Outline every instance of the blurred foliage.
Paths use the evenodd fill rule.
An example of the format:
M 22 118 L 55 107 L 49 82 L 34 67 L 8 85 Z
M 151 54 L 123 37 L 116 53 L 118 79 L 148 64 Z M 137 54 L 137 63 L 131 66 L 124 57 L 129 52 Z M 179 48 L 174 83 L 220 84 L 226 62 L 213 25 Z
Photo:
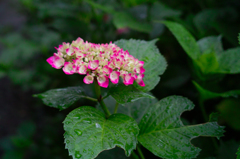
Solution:
M 62 71 L 54 70 L 45 60 L 57 50 L 53 48 L 63 42 L 71 41 L 79 37 L 95 43 L 106 43 L 120 39 L 136 39 L 151 40 L 155 38 L 159 38 L 158 46 L 168 61 L 168 67 L 166 73 L 161 76 L 161 81 L 152 92 L 158 99 L 175 94 L 185 96 L 197 102 L 199 93 L 204 96 L 206 112 L 217 111 L 221 113 L 219 122 L 227 127 L 226 137 L 221 140 L 217 154 L 204 151 L 199 156 L 223 158 L 223 149 L 225 158 L 234 158 L 237 150 L 235 145 L 239 145 L 239 118 L 240 114 L 239 107 L 239 97 L 231 90 L 240 90 L 238 70 L 233 73 L 208 74 L 221 66 L 216 59 L 219 52 L 224 52 L 226 56 L 220 58 L 228 68 L 239 69 L 239 63 L 231 64 L 238 59 L 239 53 L 240 11 L 240 5 L 239 0 L 184 0 L 180 1 L 174 0 L 165 1 L 149 0 L 56 0 L 49 1 L 45 0 L 21 0 L 9 2 L 14 10 L 26 18 L 17 29 L 10 25 L 4 24 L 0 26 L 0 43 L 1 47 L 0 58 L 0 78 L 8 78 L 15 84 L 21 87 L 23 91 L 43 92 L 49 89 L 81 85 L 90 95 L 93 87 L 82 85 L 82 76 L 77 75 L 67 76 Z M 55 159 L 68 158 L 67 150 L 64 150 L 61 125 L 55 123 L 61 123 L 68 112 L 61 112 L 59 116 L 49 113 L 45 122 L 46 126 L 41 126 L 41 123 L 37 123 L 41 130 L 41 135 L 37 134 L 35 130 L 36 125 L 32 123 L 24 123 L 18 128 L 18 132 L 14 135 L 1 139 L 1 148 L 4 153 L 2 159 L 33 158 L 51 158 Z M 188 57 L 172 35 L 161 22 L 165 20 L 173 21 L 182 25 L 194 39 L 201 39 L 195 43 L 199 50 L 198 66 L 192 60 Z M 185 119 L 189 122 L 198 122 L 202 120 L 200 109 L 196 104 L 195 115 L 183 114 Z M 209 146 L 209 143 L 202 140 L 199 144 L 211 151 L 213 146 Z M 151 158 L 155 158 L 148 150 L 143 152 Z M 109 156 L 114 157 L 105 152 L 100 157 Z M 225 61 L 229 56 L 228 54 L 232 54 L 231 60 Z M 197 90 L 192 83 L 192 80 L 196 81 Z M 122 150 L 113 150 L 116 155 Z M 203 79 L 204 71 L 207 75 Z M 234 140 L 234 144 L 228 142 Z M 236 48 L 235 51 L 229 48 Z

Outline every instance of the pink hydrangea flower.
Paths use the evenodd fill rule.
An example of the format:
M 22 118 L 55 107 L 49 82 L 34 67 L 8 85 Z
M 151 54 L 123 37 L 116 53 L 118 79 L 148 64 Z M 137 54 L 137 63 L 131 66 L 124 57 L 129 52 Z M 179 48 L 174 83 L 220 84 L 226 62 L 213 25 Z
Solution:
M 47 62 L 53 67 L 57 69 L 63 69 L 64 74 L 70 75 L 76 73 L 83 75 L 87 75 L 84 78 L 84 83 L 89 84 L 93 83 L 95 78 L 101 87 L 107 88 L 109 84 L 109 80 L 114 84 L 119 83 L 120 76 L 122 78 L 125 85 L 131 85 L 135 81 L 141 86 L 145 86 L 143 79 L 145 70 L 144 67 L 144 62 L 137 59 L 130 55 L 128 51 L 125 51 L 116 45 L 111 42 L 108 44 L 96 44 L 85 41 L 79 37 L 78 39 L 69 43 L 64 42 L 56 48 L 57 52 L 52 56 L 47 59 Z

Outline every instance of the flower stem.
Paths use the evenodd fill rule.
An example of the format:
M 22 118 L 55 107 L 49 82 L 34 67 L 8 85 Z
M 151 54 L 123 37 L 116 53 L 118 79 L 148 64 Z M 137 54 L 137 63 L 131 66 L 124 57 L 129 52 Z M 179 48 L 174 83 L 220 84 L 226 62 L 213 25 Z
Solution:
M 117 101 L 116 103 L 114 111 L 114 114 L 117 113 L 118 108 L 119 104 Z
M 208 116 L 205 110 L 204 104 L 204 100 L 201 98 L 199 98 L 199 105 L 202 112 L 203 117 L 205 122 L 208 122 L 209 121 Z M 211 139 L 216 150 L 216 152 L 219 148 L 218 144 L 215 138 L 211 138 Z
M 208 121 L 208 117 L 204 107 L 204 100 L 201 99 L 203 98 L 199 98 L 199 106 L 201 110 L 203 117 L 206 123 Z
M 101 89 L 97 82 L 96 78 L 94 81 L 95 90 L 97 97 L 97 99 L 101 106 L 107 118 L 111 115 L 111 114 L 105 104 L 101 95 Z
M 131 156 L 135 159 L 139 159 L 138 155 L 133 151 L 132 152 Z
M 144 155 L 143 154 L 139 145 L 137 145 L 137 150 L 139 155 L 141 159 L 145 159 Z
M 98 100 L 94 98 L 86 96 L 82 97 L 90 100 L 93 101 L 98 102 Z

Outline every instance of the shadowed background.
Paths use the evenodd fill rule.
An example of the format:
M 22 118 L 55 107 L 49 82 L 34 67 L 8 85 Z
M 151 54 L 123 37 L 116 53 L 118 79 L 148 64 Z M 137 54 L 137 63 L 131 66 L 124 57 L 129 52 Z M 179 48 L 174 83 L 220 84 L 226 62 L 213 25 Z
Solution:
M 77 106 L 88 105 L 93 106 L 97 104 L 87 100 L 81 100 L 75 103 L 73 107 L 62 111 L 45 106 L 40 100 L 31 96 L 50 89 L 81 85 L 94 97 L 92 86 L 83 84 L 82 75 L 65 75 L 63 71 L 52 68 L 45 60 L 56 51 L 54 47 L 64 42 L 71 42 L 79 37 L 90 42 L 99 43 L 107 43 L 121 39 L 137 39 L 150 40 L 158 38 L 157 46 L 168 62 L 168 66 L 160 82 L 152 92 L 159 99 L 171 95 L 181 95 L 189 98 L 197 105 L 193 111 L 182 114 L 182 119 L 185 124 L 203 123 L 203 118 L 197 103 L 198 93 L 192 82 L 193 77 L 188 63 L 189 59 L 186 54 L 168 29 L 160 21 L 165 20 L 170 20 L 180 23 L 188 29 L 197 40 L 209 36 L 217 36 L 221 35 L 224 49 L 238 46 L 237 36 L 240 31 L 240 0 L 170 0 L 166 1 L 148 0 L 99 0 L 95 1 L 75 0 L 1 0 L 0 5 L 0 122 L 0 156 L 4 159 L 39 159 L 65 159 L 70 158 L 63 142 L 63 127 L 62 122 L 67 114 Z M 209 100 L 205 103 L 206 113 L 217 112 L 223 113 L 219 120 L 220 124 L 226 126 L 225 136 L 219 142 L 219 147 L 217 151 L 212 151 L 211 145 L 206 138 L 199 138 L 192 141 L 194 145 L 204 149 L 198 158 L 215 157 L 221 159 L 232 159 L 236 158 L 235 154 L 239 145 L 240 115 L 240 102 L 238 97 L 234 98 L 218 98 Z M 202 84 L 207 88 L 221 92 L 240 88 L 240 75 L 225 75 L 217 85 L 213 87 L 211 82 Z M 112 151 L 113 157 L 105 152 L 98 158 L 116 158 L 116 154 L 120 158 L 125 158 L 118 154 L 123 151 Z M 146 158 L 157 158 L 147 150 L 143 149 Z

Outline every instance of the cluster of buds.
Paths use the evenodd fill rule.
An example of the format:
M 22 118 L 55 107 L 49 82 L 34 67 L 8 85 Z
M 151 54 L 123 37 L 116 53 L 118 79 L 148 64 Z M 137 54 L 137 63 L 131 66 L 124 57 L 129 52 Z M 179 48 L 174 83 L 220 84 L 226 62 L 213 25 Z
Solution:
M 143 68 L 144 62 L 137 59 L 130 55 L 128 51 L 125 51 L 116 45 L 112 43 L 106 44 L 97 44 L 86 42 L 85 43 L 83 39 L 79 38 L 71 43 L 64 43 L 58 47 L 56 47 L 57 53 L 53 53 L 55 54 L 46 60 L 53 67 L 57 69 L 63 69 L 64 73 L 69 75 L 76 73 L 83 75 L 87 75 L 84 78 L 84 83 L 89 84 L 93 83 L 94 79 L 97 79 L 99 86 L 107 88 L 109 84 L 109 79 L 113 84 L 117 84 L 120 76 L 122 78 L 125 85 L 129 85 L 133 84 L 134 80 L 141 86 L 145 86 L 143 80 L 145 69 Z

